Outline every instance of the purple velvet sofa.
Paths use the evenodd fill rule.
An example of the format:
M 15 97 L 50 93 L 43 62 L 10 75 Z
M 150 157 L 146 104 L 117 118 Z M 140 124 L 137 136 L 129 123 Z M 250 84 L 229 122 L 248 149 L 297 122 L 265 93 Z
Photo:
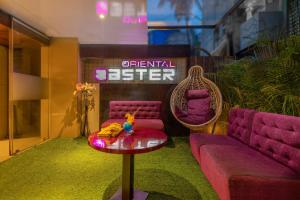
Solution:
M 219 196 L 221 200 L 300 200 L 300 117 L 295 117 L 269 113 L 257 112 L 253 110 L 243 109 L 232 109 L 229 115 L 229 126 L 227 136 L 222 136 L 192 133 L 190 136 L 191 149 L 193 154 L 207 178 Z
M 154 129 L 163 130 L 164 129 L 164 125 L 162 120 L 161 119 L 161 102 L 159 101 L 110 101 L 109 106 L 109 119 L 102 123 L 101 127 L 105 127 L 112 123 L 116 122 L 119 123 L 123 124 L 126 120 L 124 117 L 126 113 L 134 113 L 139 107 L 139 111 L 136 113 L 135 117 L 135 121 L 134 128 L 136 130 L 143 128 L 150 128 Z

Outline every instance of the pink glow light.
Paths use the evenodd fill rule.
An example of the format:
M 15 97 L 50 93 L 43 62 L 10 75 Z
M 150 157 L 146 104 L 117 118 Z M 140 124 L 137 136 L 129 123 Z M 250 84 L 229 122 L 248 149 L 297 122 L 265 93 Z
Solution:
M 101 0 L 97 2 L 96 5 L 96 13 L 100 16 L 106 16 L 108 13 L 108 4 L 107 0 Z
M 138 24 L 147 23 L 147 16 L 139 16 L 135 17 L 129 16 L 124 16 L 123 19 L 123 23 L 128 24 Z
M 93 145 L 100 148 L 104 148 L 106 145 L 105 141 L 101 139 L 96 139 L 93 141 Z

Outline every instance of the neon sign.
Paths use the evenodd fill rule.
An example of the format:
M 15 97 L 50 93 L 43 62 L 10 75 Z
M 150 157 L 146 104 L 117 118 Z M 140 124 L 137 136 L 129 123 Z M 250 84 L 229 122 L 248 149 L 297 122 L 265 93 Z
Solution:
M 128 24 L 138 24 L 147 23 L 147 16 L 140 16 L 136 17 L 128 16 L 124 16 L 123 19 L 123 23 Z
M 121 63 L 121 67 L 117 68 L 116 67 L 98 68 L 96 69 L 95 74 L 96 80 L 100 81 L 109 82 L 116 82 L 114 81 L 121 82 L 119 81 L 126 82 L 130 81 L 141 82 L 154 82 L 152 81 L 161 82 L 174 82 L 176 78 L 176 66 L 169 60 L 157 60 L 159 59 L 151 60 L 123 60 Z
M 125 68 L 151 68 L 149 67 L 155 68 L 153 67 L 160 68 L 175 68 L 170 60 L 125 60 L 123 61 L 122 62 L 122 67 Z
M 104 19 L 108 15 L 115 18 L 121 18 L 122 22 L 125 24 L 143 24 L 147 23 L 147 18 L 146 7 L 144 3 L 143 3 L 141 7 L 137 7 L 133 2 L 127 1 L 123 2 L 117 1 L 112 1 L 108 3 L 108 1 L 106 0 L 98 0 L 96 3 L 96 12 L 100 19 Z

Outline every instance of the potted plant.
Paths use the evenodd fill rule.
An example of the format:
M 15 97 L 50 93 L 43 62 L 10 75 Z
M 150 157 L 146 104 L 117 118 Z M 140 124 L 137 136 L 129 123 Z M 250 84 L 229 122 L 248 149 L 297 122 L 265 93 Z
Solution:
M 94 96 L 96 89 L 94 85 L 86 82 L 87 83 L 80 83 L 76 84 L 76 88 L 73 94 L 78 100 L 80 106 L 80 110 L 78 112 L 80 113 L 81 125 L 81 136 L 87 136 L 91 133 L 90 132 L 88 121 L 88 113 L 89 111 L 94 109 L 95 105 Z

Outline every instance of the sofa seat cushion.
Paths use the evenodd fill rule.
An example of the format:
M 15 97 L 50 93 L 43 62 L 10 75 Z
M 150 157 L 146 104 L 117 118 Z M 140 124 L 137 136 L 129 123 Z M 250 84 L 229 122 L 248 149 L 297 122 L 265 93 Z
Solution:
M 300 186 L 299 175 L 289 168 L 279 163 L 272 159 L 265 156 L 259 152 L 252 149 L 245 145 L 234 146 L 228 145 L 204 145 L 200 148 L 201 158 L 201 169 L 219 195 L 220 199 L 225 200 L 244 199 L 291 199 L 289 197 L 300 197 Z M 281 183 L 276 185 L 275 183 Z
M 148 128 L 160 130 L 162 130 L 164 129 L 164 125 L 162 121 L 163 120 L 157 119 L 135 119 L 134 128 L 134 130 L 137 130 L 145 128 L 147 129 Z M 102 123 L 101 127 L 105 127 L 111 124 L 112 123 L 118 123 L 122 124 L 127 120 L 125 119 L 110 119 Z
M 244 145 L 235 139 L 227 136 L 219 135 L 202 134 L 196 133 L 191 133 L 190 136 L 190 140 L 191 150 L 193 155 L 196 159 L 200 165 L 201 160 L 200 157 L 200 147 L 203 145 L 212 145 L 216 144 L 223 145 Z

